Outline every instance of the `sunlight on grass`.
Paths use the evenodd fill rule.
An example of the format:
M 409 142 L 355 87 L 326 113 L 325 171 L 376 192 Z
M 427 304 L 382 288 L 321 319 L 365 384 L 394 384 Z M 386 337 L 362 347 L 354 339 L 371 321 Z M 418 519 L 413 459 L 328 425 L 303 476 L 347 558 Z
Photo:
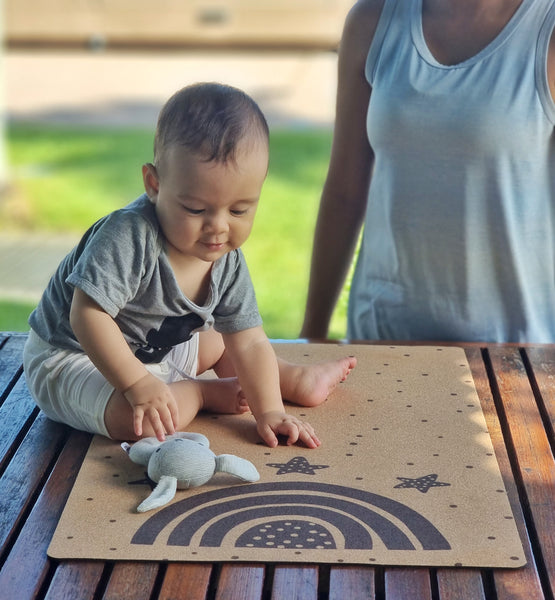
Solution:
M 126 204 L 139 194 L 142 185 L 141 165 L 152 159 L 152 134 L 146 131 L 90 130 L 20 126 L 11 126 L 8 131 L 8 152 L 18 197 L 19 213 L 24 215 L 19 221 L 8 214 L 1 215 L 4 223 L 36 229 L 63 231 L 83 231 L 96 220 L 109 212 Z
M 141 165 L 152 159 L 152 132 L 143 130 L 83 129 L 12 125 L 8 131 L 8 149 L 14 185 L 13 196 L 0 206 L 0 227 L 41 230 L 83 232 L 96 220 L 107 213 L 125 205 L 142 193 Z M 306 297 L 313 232 L 321 192 L 327 168 L 331 138 L 329 130 L 272 131 L 269 175 L 264 187 L 253 231 L 244 249 L 255 286 L 259 305 L 268 335 L 273 338 L 294 338 L 298 336 L 302 322 Z M 346 296 L 340 300 L 333 323 L 331 337 L 345 337 Z M 22 319 L 14 316 L 1 328 L 15 330 Z M 24 303 L 20 312 L 25 314 L 29 307 Z M 2 316 L 12 314 L 2 308 Z

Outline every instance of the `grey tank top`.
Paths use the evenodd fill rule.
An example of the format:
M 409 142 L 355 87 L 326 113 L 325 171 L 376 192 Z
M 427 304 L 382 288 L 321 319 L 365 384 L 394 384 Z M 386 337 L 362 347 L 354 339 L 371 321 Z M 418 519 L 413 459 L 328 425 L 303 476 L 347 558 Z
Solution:
M 555 21 L 554 0 L 524 0 L 510 22 L 488 46 L 471 58 L 453 66 L 441 65 L 428 50 L 422 28 L 422 0 L 386 0 L 367 59 L 366 75 L 372 89 L 367 119 L 368 136 L 376 158 L 369 194 L 363 239 L 351 288 L 348 319 L 348 336 L 352 339 L 393 339 L 555 343 L 555 106 L 549 91 L 546 68 L 548 43 Z

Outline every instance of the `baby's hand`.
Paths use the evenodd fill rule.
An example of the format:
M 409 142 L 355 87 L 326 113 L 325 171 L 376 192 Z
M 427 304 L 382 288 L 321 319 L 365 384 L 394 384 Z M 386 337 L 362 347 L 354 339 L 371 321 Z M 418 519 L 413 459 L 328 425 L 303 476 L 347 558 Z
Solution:
M 287 444 L 291 445 L 300 440 L 309 448 L 317 448 L 321 443 L 310 424 L 302 421 L 291 415 L 281 412 L 274 411 L 261 415 L 257 421 L 257 429 L 259 434 L 267 445 L 271 447 L 276 447 L 278 443 L 277 435 L 282 435 L 287 437 Z
M 175 433 L 175 429 L 178 421 L 178 408 L 174 397 L 167 385 L 149 373 L 127 389 L 123 393 L 133 409 L 134 432 L 140 438 L 143 433 L 143 420 L 147 419 L 150 423 L 158 440 L 164 442 L 166 433 L 171 434 Z

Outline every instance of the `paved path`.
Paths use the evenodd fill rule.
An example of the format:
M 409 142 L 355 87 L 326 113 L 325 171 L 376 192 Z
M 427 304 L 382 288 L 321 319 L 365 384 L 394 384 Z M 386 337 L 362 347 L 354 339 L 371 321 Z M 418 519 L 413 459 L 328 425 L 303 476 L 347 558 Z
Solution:
M 337 56 L 332 52 L 211 52 L 189 51 L 167 53 L 60 51 L 7 51 L 5 58 L 5 91 L 8 119 L 42 121 L 61 123 L 125 125 L 154 127 L 160 107 L 172 93 L 183 86 L 197 81 L 220 81 L 242 88 L 257 100 L 272 126 L 331 126 L 334 112 Z
M 9 121 L 45 122 L 81 125 L 142 126 L 153 128 L 162 103 L 179 87 L 197 81 L 218 80 L 240 87 L 256 98 L 267 117 L 271 127 L 331 127 L 333 120 L 336 78 L 336 55 L 332 53 L 298 52 L 267 53 L 229 52 L 119 53 L 10 51 L 5 55 L 5 96 Z M 37 300 L 59 262 L 76 242 L 75 236 L 50 235 L 43 233 L 8 234 L 0 231 L 0 298 Z
M 21 300 L 32 302 L 38 301 L 56 267 L 66 254 L 78 242 L 78 235 L 57 235 L 46 233 L 15 233 L 0 232 L 0 299 Z

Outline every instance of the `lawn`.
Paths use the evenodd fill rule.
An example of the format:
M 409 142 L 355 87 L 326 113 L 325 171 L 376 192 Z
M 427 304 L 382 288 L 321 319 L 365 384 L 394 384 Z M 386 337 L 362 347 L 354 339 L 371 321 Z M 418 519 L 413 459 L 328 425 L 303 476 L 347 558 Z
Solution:
M 8 130 L 8 151 L 12 175 L 12 191 L 6 201 L 0 204 L 0 227 L 82 232 L 94 221 L 108 212 L 128 203 L 142 192 L 141 164 L 152 159 L 152 132 L 140 130 L 109 130 L 11 125 Z M 269 175 L 264 187 L 253 231 L 244 248 L 268 335 L 273 338 L 291 339 L 298 336 L 302 321 L 306 295 L 313 231 L 329 155 L 331 132 L 317 130 L 273 131 L 271 138 L 271 154 Z M 28 303 L 2 302 L 0 285 L 0 329 L 5 330 L 26 330 L 26 320 L 30 307 Z M 345 337 L 346 293 L 344 293 L 333 321 L 330 337 Z
M 28 330 L 27 320 L 29 315 L 36 305 L 26 300 L 0 299 L 0 331 L 24 331 Z

